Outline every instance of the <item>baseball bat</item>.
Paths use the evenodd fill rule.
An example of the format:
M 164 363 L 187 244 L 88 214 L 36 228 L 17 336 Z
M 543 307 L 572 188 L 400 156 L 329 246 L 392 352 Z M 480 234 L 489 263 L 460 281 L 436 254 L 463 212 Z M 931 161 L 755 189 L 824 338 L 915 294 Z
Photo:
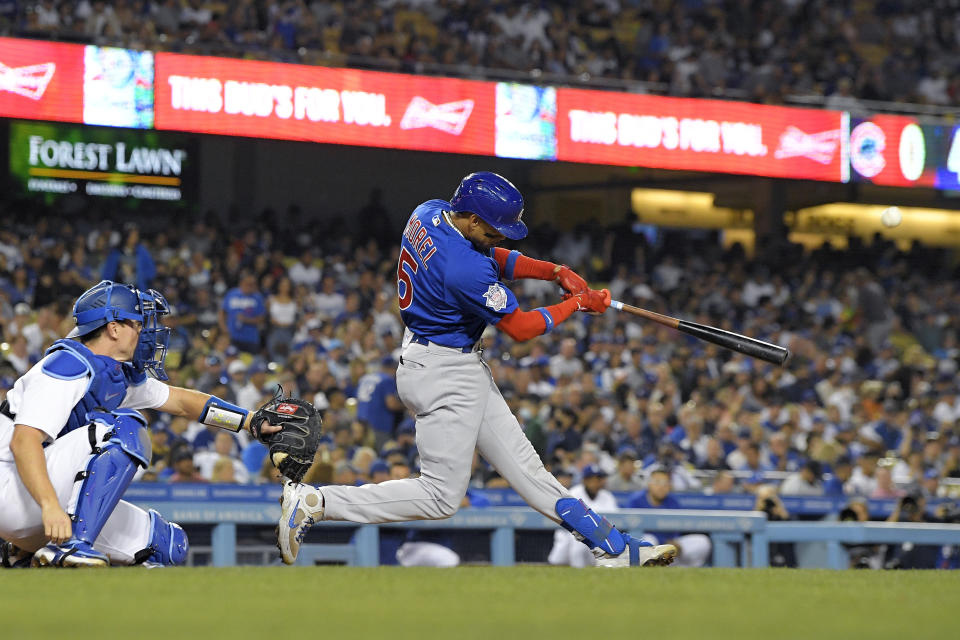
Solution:
M 620 302 L 612 299 L 610 306 L 616 309 L 630 313 L 672 328 L 706 341 L 734 351 L 778 365 L 782 365 L 790 354 L 788 350 L 784 347 L 713 327 L 690 322 L 657 313 Z

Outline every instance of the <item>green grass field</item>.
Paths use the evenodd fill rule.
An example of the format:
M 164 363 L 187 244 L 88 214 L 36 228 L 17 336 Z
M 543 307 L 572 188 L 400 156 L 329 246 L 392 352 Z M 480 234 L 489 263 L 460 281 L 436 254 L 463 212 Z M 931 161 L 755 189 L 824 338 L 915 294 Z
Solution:
M 382 638 L 386 640 L 433 638 L 511 640 L 515 638 L 745 638 L 894 638 L 903 639 L 957 637 L 960 572 L 905 572 L 798 570 L 570 569 L 545 567 L 429 569 L 320 567 L 314 568 L 147 569 L 123 568 L 100 571 L 32 570 L 0 571 L 0 638 L 11 640 L 46 638 L 261 638 Z

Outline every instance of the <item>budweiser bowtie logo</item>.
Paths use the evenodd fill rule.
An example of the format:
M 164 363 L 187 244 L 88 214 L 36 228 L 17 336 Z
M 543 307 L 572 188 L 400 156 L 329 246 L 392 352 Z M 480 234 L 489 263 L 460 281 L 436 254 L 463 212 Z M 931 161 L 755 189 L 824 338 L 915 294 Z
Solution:
M 419 96 L 415 96 L 408 106 L 400 124 L 400 129 L 410 129 L 430 127 L 458 136 L 464 128 L 472 112 L 475 101 L 468 99 L 436 105 Z
M 809 135 L 793 125 L 789 125 L 779 138 L 779 145 L 774 155 L 776 159 L 783 159 L 802 156 L 825 165 L 831 163 L 840 140 L 841 130 L 831 130 Z
M 34 100 L 39 100 L 43 95 L 56 70 L 56 64 L 51 62 L 34 65 L 12 68 L 0 62 L 0 91 L 9 91 Z

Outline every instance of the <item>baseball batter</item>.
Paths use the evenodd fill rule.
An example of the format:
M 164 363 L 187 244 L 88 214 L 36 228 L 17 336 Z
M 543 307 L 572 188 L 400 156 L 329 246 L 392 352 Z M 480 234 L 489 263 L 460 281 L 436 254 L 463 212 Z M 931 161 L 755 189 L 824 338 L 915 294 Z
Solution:
M 517 240 L 526 237 L 522 196 L 513 184 L 495 173 L 479 172 L 464 177 L 450 201 L 435 199 L 416 207 L 403 232 L 397 275 L 399 305 L 406 328 L 396 387 L 402 402 L 417 416 L 417 445 L 421 460 L 421 477 L 360 486 L 325 486 L 321 489 L 288 481 L 284 488 L 277 540 L 285 563 L 293 564 L 306 531 L 317 520 L 347 520 L 364 524 L 444 518 L 454 515 L 467 489 L 473 453 L 476 448 L 531 506 L 564 527 L 592 549 L 599 564 L 610 566 L 669 564 L 677 553 L 672 545 L 652 546 L 621 532 L 574 497 L 546 470 L 497 388 L 480 350 L 480 334 L 491 323 L 517 341 L 526 341 L 551 330 L 577 311 L 603 313 L 610 304 L 609 292 L 588 289 L 586 281 L 567 267 L 534 259 L 497 247 L 506 239 Z M 515 296 L 500 279 L 534 278 L 556 281 L 568 292 L 559 304 L 527 311 L 519 310 Z
M 135 409 L 152 408 L 238 431 L 247 419 L 248 411 L 207 394 L 164 384 L 167 377 L 163 368 L 169 331 L 159 321 L 169 311 L 164 296 L 153 290 L 144 293 L 131 286 L 104 280 L 81 295 L 74 306 L 75 337 L 56 341 L 37 364 L 18 379 L 0 407 L 0 538 L 6 539 L 0 560 L 4 566 L 104 567 L 110 564 L 146 563 L 156 566 L 181 564 L 187 558 L 188 540 L 182 529 L 153 510 L 148 512 L 120 499 L 139 466 L 148 467 L 152 453 L 146 420 Z M 270 425 L 263 426 L 265 433 L 278 430 Z

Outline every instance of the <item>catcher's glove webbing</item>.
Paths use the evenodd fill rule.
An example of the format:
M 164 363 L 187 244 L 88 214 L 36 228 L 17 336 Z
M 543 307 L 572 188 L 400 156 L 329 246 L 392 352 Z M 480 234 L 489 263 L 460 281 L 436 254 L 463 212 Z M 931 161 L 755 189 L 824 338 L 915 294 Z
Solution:
M 305 400 L 291 397 L 284 398 L 279 394 L 258 409 L 250 419 L 250 433 L 268 446 L 271 460 L 284 476 L 295 482 L 300 482 L 312 464 L 318 447 L 321 433 L 321 418 L 314 406 Z M 281 431 L 269 434 L 263 433 L 261 429 L 264 422 L 273 425 L 282 427 Z

